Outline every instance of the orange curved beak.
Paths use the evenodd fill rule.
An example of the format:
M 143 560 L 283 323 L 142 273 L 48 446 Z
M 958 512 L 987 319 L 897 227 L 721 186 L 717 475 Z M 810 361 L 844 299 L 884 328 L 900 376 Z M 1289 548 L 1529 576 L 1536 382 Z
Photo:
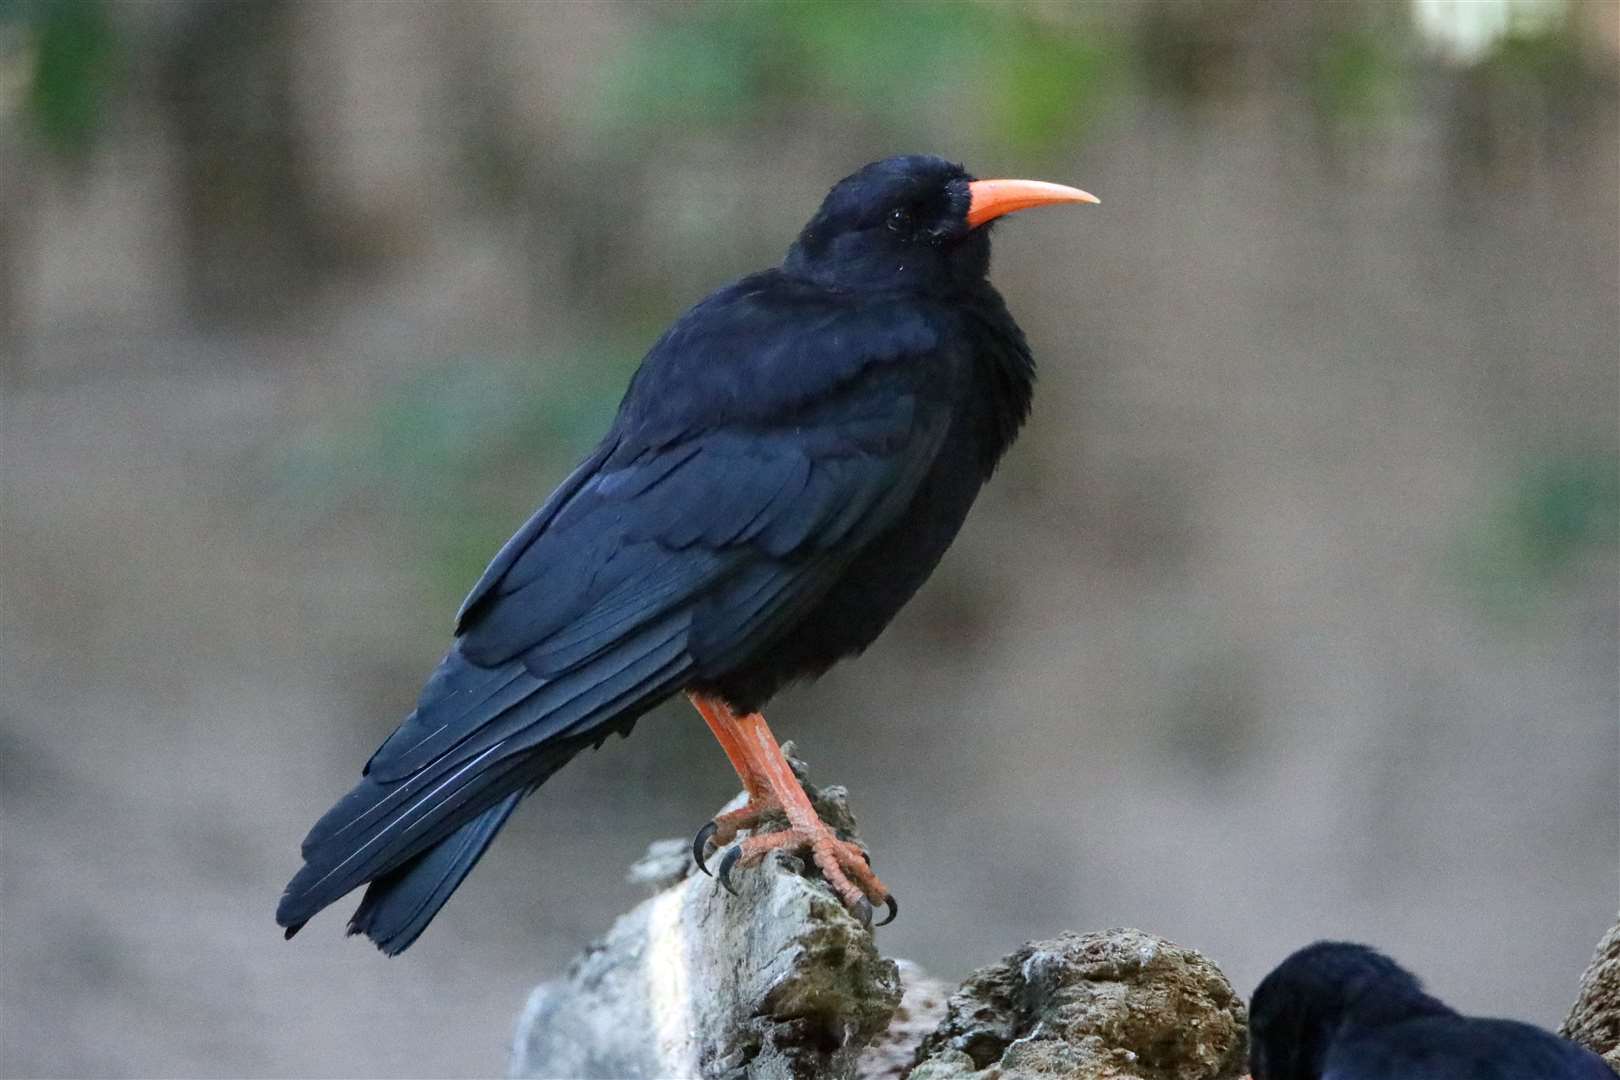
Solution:
M 970 228 L 976 228 L 1002 215 L 1037 206 L 1061 203 L 1101 203 L 1097 197 L 1080 189 L 1042 181 L 1015 179 L 992 179 L 969 182 L 970 204 L 967 221 Z

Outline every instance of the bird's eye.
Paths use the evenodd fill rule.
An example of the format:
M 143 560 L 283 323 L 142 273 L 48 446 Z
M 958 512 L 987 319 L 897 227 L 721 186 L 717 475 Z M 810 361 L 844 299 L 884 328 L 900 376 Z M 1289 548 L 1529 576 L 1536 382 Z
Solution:
M 912 224 L 912 217 L 910 211 L 905 208 L 898 208 L 890 212 L 885 226 L 892 232 L 899 233 L 910 232 Z

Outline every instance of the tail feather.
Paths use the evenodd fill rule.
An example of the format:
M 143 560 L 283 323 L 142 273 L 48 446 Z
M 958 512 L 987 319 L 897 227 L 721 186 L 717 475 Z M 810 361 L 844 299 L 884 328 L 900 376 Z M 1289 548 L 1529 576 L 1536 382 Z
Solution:
M 554 744 L 538 754 L 507 760 L 484 770 L 466 770 L 449 782 L 442 780 L 387 821 L 355 837 L 351 843 L 333 842 L 306 856 L 305 864 L 287 885 L 277 909 L 276 920 L 284 926 L 299 925 L 358 886 L 387 876 L 443 842 L 516 791 L 530 791 L 574 756 L 583 746 Z M 375 787 L 366 778 L 355 792 Z
M 691 663 L 684 650 L 684 618 L 677 628 L 658 623 L 562 677 L 541 681 L 507 668 L 478 669 L 453 648 L 410 721 L 412 735 L 389 740 L 411 758 L 430 746 L 440 751 L 412 769 L 401 768 L 386 744 L 356 786 L 315 824 L 303 846 L 305 863 L 285 889 L 275 916 L 290 937 L 315 913 L 362 884 L 372 883 L 351 923 L 351 932 L 367 934 L 387 953 L 400 952 L 414 940 L 465 877 L 520 799 L 589 745 L 597 745 L 614 731 L 626 732 L 640 714 L 679 686 Z M 457 718 L 448 731 L 437 731 L 447 714 Z
M 528 790 L 524 789 L 510 795 L 464 825 L 448 837 L 396 869 L 372 881 L 349 923 L 349 934 L 365 934 L 388 956 L 401 952 L 416 940 L 476 863 Z

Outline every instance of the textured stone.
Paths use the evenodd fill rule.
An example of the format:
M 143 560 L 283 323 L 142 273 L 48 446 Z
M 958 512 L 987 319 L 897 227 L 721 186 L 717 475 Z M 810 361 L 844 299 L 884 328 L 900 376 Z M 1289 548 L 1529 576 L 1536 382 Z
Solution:
M 1593 958 L 1582 979 L 1578 997 L 1559 1033 L 1587 1047 L 1601 1056 L 1611 1069 L 1620 1074 L 1620 922 L 1616 923 L 1598 944 Z
M 752 1077 L 765 1079 L 854 1077 L 862 1050 L 885 1030 L 902 999 L 897 965 L 878 956 L 872 934 L 851 917 L 823 882 L 805 876 L 800 860 L 774 852 L 760 867 L 737 871 L 732 877 L 740 895 L 729 897 L 712 878 L 695 873 L 684 841 L 661 841 L 632 869 L 632 878 L 663 889 L 618 920 L 572 964 L 565 979 L 537 987 L 519 1019 L 508 1075 L 520 1078 Z M 842 788 L 810 792 L 825 820 L 854 831 Z
M 946 1020 L 922 1042 L 911 1080 L 1017 1080 L 1063 1076 L 1072 1080 L 1216 1080 L 1241 1075 L 1246 1058 L 1246 1006 L 1216 966 L 1202 955 L 1138 930 L 1123 929 L 1085 935 L 1066 933 L 1053 940 L 1028 944 L 999 963 L 976 971 L 948 1001 Z

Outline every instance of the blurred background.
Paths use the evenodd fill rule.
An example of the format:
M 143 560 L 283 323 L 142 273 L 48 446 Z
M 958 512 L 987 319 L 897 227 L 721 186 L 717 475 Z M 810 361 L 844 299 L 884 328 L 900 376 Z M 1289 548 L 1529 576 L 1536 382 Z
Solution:
M 533 797 L 418 946 L 393 962 L 342 934 L 345 904 L 285 945 L 271 915 L 304 833 L 412 704 L 480 567 L 599 435 L 643 349 L 681 309 L 730 278 L 775 262 L 834 180 L 892 152 L 938 152 L 981 174 L 1045 177 L 1098 192 L 1101 207 L 1023 215 L 997 230 L 995 276 L 1042 364 L 1034 418 L 932 582 L 866 657 L 780 699 L 769 716 L 824 780 L 848 784 L 881 871 L 906 906 L 881 945 L 953 981 L 1033 936 L 1133 924 L 1207 951 L 1245 994 L 1289 950 L 1323 935 L 1383 945 L 1459 1007 L 1556 1024 L 1620 898 L 1620 691 L 1617 687 L 1620 6 L 1608 0 L 1000 4 L 522 4 L 13 1 L 0 8 L 0 352 L 4 692 L 0 694 L 0 1066 L 7 1075 L 473 1076 L 497 1073 L 522 999 L 639 897 L 622 872 L 653 838 L 689 835 L 735 788 L 725 757 L 685 705 L 664 707 Z

